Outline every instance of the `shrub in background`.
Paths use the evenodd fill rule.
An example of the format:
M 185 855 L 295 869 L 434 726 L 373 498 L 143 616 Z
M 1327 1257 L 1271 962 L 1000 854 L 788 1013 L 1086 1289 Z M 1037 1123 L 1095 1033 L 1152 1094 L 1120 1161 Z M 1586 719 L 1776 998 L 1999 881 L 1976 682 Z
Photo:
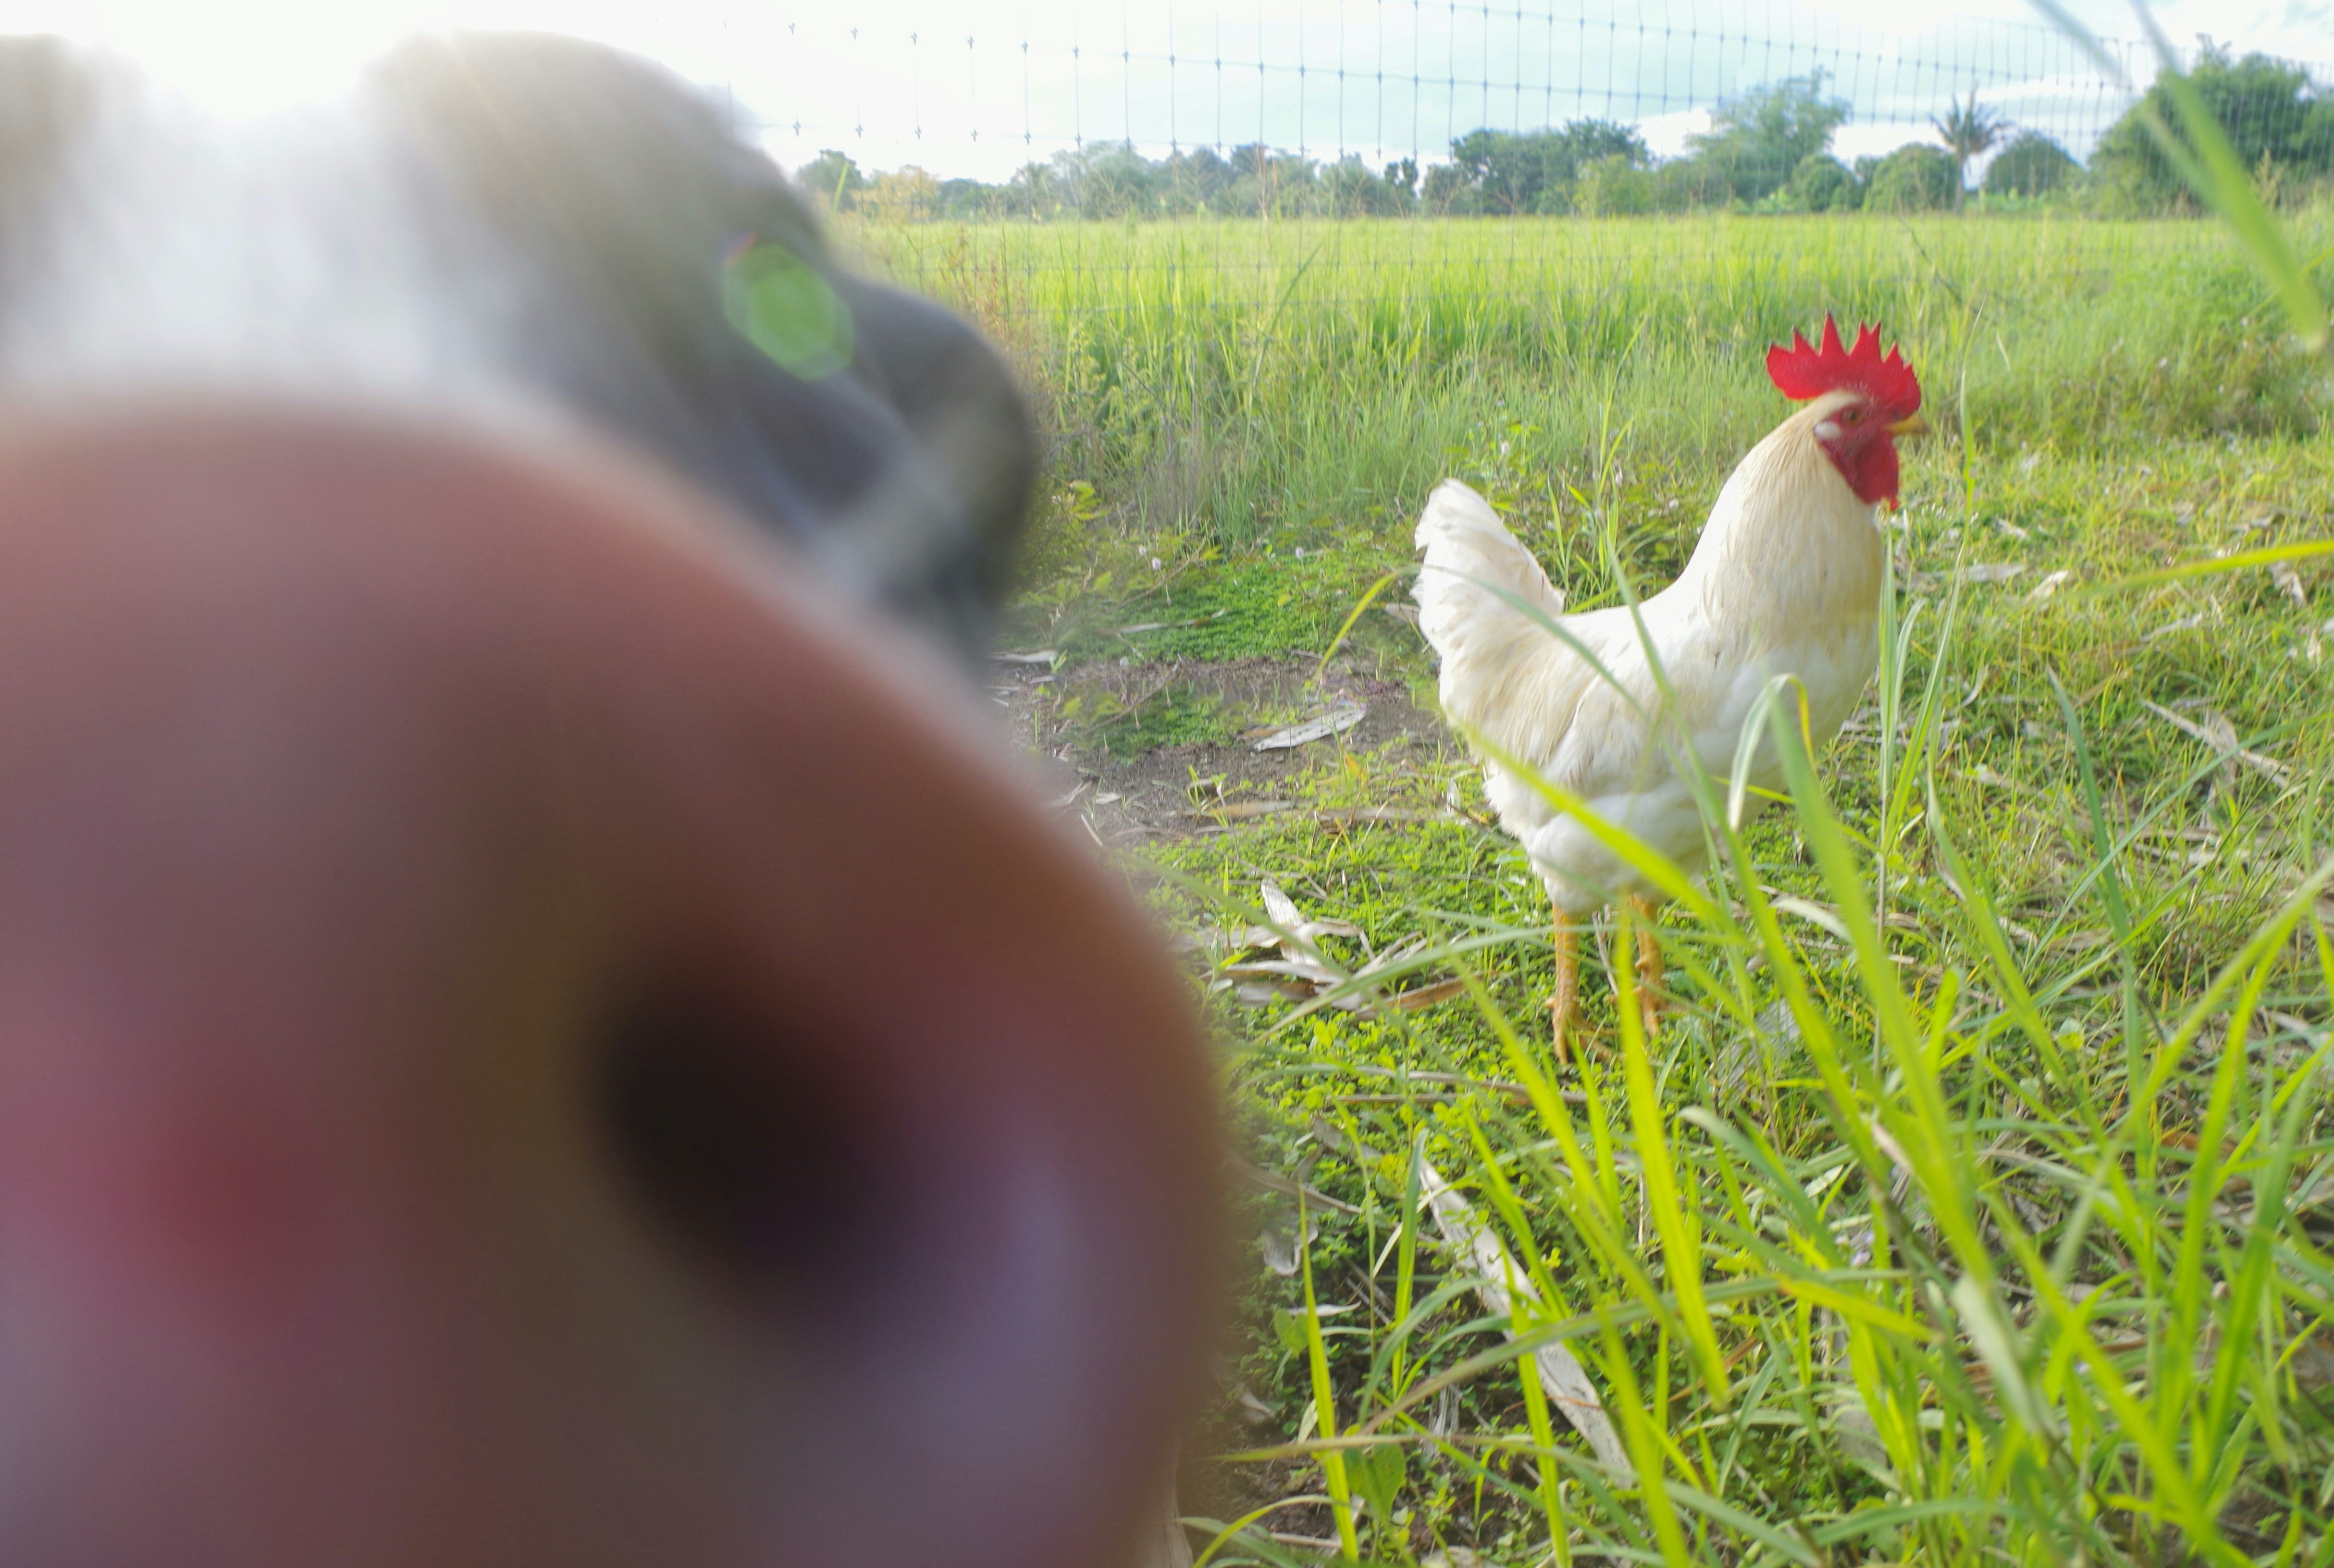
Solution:
M 1793 209 L 1808 212 L 1851 211 L 1864 204 L 1864 191 L 1852 172 L 1837 159 L 1821 151 L 1808 154 L 1794 170 L 1787 189 Z
M 1987 168 L 1981 187 L 1987 196 L 2040 197 L 2063 188 L 2080 174 L 2082 167 L 2052 139 L 2038 131 L 2022 131 L 1998 153 Z
M 1943 149 L 1923 143 L 1908 143 L 1887 155 L 1873 168 L 1864 200 L 1867 209 L 1884 212 L 1908 212 L 1943 209 L 1953 207 L 1959 182 L 1956 159 Z

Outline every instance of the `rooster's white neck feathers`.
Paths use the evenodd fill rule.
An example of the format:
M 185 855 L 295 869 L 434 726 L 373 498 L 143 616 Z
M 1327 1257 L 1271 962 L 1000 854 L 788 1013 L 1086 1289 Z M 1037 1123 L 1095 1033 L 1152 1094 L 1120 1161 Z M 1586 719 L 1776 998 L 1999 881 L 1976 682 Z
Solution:
M 1758 640 L 1801 639 L 1857 625 L 1869 627 L 1879 595 L 1885 548 L 1874 505 L 1859 500 L 1818 440 L 1814 427 L 1856 396 L 1840 391 L 1815 400 L 1779 426 L 1747 455 L 1723 486 L 1686 567 L 1668 592 L 1700 603 L 1712 616 L 1746 630 Z

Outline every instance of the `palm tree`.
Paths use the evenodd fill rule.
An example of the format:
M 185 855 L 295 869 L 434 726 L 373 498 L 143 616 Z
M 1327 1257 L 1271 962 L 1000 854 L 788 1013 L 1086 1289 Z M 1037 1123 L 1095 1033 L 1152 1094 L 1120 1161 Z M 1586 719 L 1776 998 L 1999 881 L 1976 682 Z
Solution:
M 1963 205 L 1969 161 L 1991 149 L 2011 127 L 2005 119 L 1979 105 L 1973 86 L 1967 104 L 1953 100 L 1946 116 L 1931 121 L 1941 139 L 1957 161 L 1953 195 L 1955 210 L 1960 210 Z

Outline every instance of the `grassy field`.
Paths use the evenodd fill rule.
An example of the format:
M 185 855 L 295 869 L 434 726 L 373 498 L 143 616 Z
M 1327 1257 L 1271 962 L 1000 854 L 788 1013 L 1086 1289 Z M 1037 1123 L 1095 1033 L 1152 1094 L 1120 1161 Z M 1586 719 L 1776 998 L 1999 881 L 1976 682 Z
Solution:
M 2334 595 L 2318 560 L 2249 556 L 2334 535 L 2326 370 L 2288 342 L 2229 243 L 2206 225 L 1712 220 L 902 230 L 859 236 L 883 264 L 970 309 L 1021 355 L 1056 433 L 1048 503 L 1007 646 L 1056 656 L 999 675 L 1027 739 L 1064 768 L 1067 809 L 1123 860 L 1181 942 L 1220 1035 L 1245 1238 L 1217 1409 L 1182 1485 L 1208 1563 L 2334 1563 L 2334 1145 L 2326 1109 L 2334 983 L 2328 809 L 2334 759 Z M 1783 415 L 1757 352 L 1827 310 L 1882 320 L 1922 372 L 1941 436 L 1910 456 L 1883 663 L 1864 710 L 1784 803 L 1738 832 L 1712 794 L 1724 868 L 1682 890 L 1660 922 L 1675 1005 L 1650 1040 L 1592 962 L 1589 1047 L 1559 1062 L 1548 1045 L 1546 901 L 1519 851 L 1487 822 L 1472 765 L 1432 718 L 1431 659 L 1400 611 L 1414 509 L 1445 473 L 1490 493 L 1580 607 L 1666 582 L 1739 454 Z M 1257 732 L 1356 705 L 1368 717 L 1326 739 L 1258 753 Z M 1566 1419 L 1565 1378 L 1586 1377 L 1602 1412 Z
M 1579 488 L 1592 454 L 1701 483 L 1718 477 L 1770 425 L 1774 400 L 1759 365 L 1766 345 L 1823 312 L 1884 321 L 1914 351 L 1948 430 L 1967 427 L 1972 456 L 2026 450 L 2096 455 L 2166 438 L 2315 436 L 2323 417 L 2310 364 L 2263 330 L 2268 294 L 2222 231 L 2206 224 L 1740 217 L 1672 219 L 915 226 L 859 233 L 864 248 L 898 276 L 966 308 L 1030 367 L 1057 443 L 1057 475 L 1101 489 L 1116 516 L 1233 545 L 1412 505 L 1462 450 L 1520 433 L 1526 478 L 1564 477 Z M 2312 250 L 2330 236 L 2317 222 L 2303 237 Z

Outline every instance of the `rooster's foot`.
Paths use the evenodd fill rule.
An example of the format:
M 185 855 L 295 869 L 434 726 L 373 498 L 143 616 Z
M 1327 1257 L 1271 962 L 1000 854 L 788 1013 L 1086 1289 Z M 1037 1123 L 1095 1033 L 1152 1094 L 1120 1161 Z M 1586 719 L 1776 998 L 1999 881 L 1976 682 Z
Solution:
M 1664 987 L 1664 958 L 1657 934 L 1658 909 L 1651 899 L 1635 896 L 1630 899 L 1636 936 L 1635 961 L 1637 1000 L 1644 1035 L 1648 1042 L 1659 1035 L 1661 1016 L 1669 999 Z
M 1552 1041 L 1554 1054 L 1558 1062 L 1568 1061 L 1568 1038 L 1578 1033 L 1583 1020 L 1577 1004 L 1577 930 L 1559 920 L 1553 928 L 1555 971 L 1551 993 L 1548 1005 L 1552 1019 Z

